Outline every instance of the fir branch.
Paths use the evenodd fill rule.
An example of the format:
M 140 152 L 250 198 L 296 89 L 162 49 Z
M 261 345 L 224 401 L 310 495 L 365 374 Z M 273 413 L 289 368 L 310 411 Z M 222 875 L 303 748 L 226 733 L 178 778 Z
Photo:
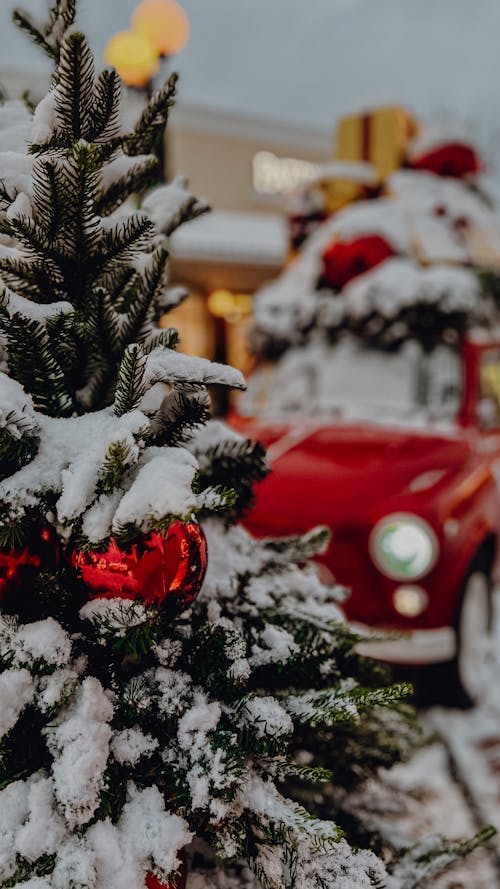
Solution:
M 57 854 L 44 854 L 34 862 L 17 853 L 16 856 L 16 869 L 14 874 L 1 883 L 2 889 L 11 889 L 21 883 L 25 883 L 35 878 L 41 878 L 49 875 L 53 872 L 57 858 Z
M 88 140 L 104 146 L 117 137 L 120 125 L 119 116 L 120 107 L 121 85 L 120 79 L 116 71 L 106 69 L 100 73 L 94 85 L 92 104 L 92 118 L 87 136 Z
M 235 513 L 238 517 L 244 514 L 251 505 L 254 498 L 254 484 L 264 479 L 269 471 L 264 447 L 259 443 L 243 439 L 239 440 L 229 439 L 220 442 L 212 448 L 208 448 L 203 457 L 199 478 L 200 492 L 209 487 L 216 487 L 222 484 L 231 488 L 237 495 L 233 505 Z
M 167 328 L 161 329 L 156 328 L 143 339 L 139 340 L 145 356 L 149 354 L 157 348 L 171 349 L 175 350 L 179 342 L 179 336 L 178 331 L 174 328 Z
M 110 215 L 129 197 L 135 193 L 140 193 L 153 185 L 158 173 L 158 160 L 152 156 L 137 164 L 123 176 L 103 191 L 96 204 L 96 210 L 100 216 Z
M 54 242 L 63 220 L 63 212 L 59 197 L 56 168 L 54 162 L 46 158 L 41 158 L 34 161 L 32 178 L 33 188 L 33 207 L 34 217 L 39 219 L 46 233 L 49 243 Z
M 4 418 L 4 424 L 0 429 L 0 478 L 4 478 L 18 470 L 32 459 L 38 448 L 39 437 L 38 430 L 33 429 L 33 423 L 23 415 L 11 410 Z
M 48 335 L 46 326 L 36 321 L 30 321 L 17 313 L 9 316 L 4 308 L 0 312 L 0 326 L 7 335 L 10 372 L 32 396 L 36 409 L 53 416 L 70 416 L 74 409 L 73 401 L 65 372 L 54 356 L 53 343 Z M 47 388 L 47 380 L 51 380 L 51 385 Z
M 144 380 L 147 359 L 139 345 L 133 344 L 127 348 L 120 364 L 114 406 L 114 411 L 117 416 L 121 416 L 137 407 L 146 391 Z
M 277 776 L 280 781 L 288 781 L 292 779 L 311 786 L 321 784 L 328 783 L 333 780 L 333 772 L 329 769 L 324 768 L 320 766 L 312 766 L 300 765 L 289 760 L 288 762 L 281 764 L 278 768 Z
M 122 441 L 115 441 L 110 444 L 107 450 L 99 473 L 98 488 L 98 494 L 108 494 L 117 488 L 124 473 L 131 466 L 132 451 L 132 447 L 129 443 Z
M 86 39 L 84 35 L 79 33 L 72 33 L 62 43 L 57 73 L 58 86 L 55 104 L 59 124 L 64 133 L 74 141 L 82 139 L 90 140 L 93 124 L 94 60 Z
M 178 76 L 174 72 L 164 85 L 153 94 L 137 123 L 132 134 L 124 139 L 124 149 L 127 154 L 134 156 L 140 154 L 150 154 L 167 123 L 169 110 L 174 103 Z
M 220 485 L 207 488 L 200 494 L 198 499 L 201 515 L 205 516 L 222 515 L 226 515 L 234 509 L 238 503 L 239 495 L 237 491 L 223 485 Z
M 329 544 L 331 537 L 330 529 L 325 526 L 318 526 L 305 534 L 273 539 L 264 539 L 263 546 L 268 553 L 271 559 L 275 559 L 277 563 L 282 564 L 290 562 L 301 564 L 308 561 L 315 555 L 325 552 Z
M 138 212 L 117 222 L 110 230 L 105 232 L 102 247 L 100 265 L 103 270 L 109 270 L 111 266 L 120 262 L 124 262 L 132 256 L 134 251 L 140 252 L 141 248 L 147 246 L 149 236 L 153 234 L 154 228 L 148 217 Z
M 13 14 L 13 20 L 15 25 L 22 31 L 37 45 L 54 61 L 57 61 L 58 57 L 57 49 L 49 40 L 41 27 L 37 26 L 32 20 L 30 16 L 21 10 L 16 9 Z
M 210 408 L 206 396 L 200 397 L 199 390 L 186 386 L 175 388 L 170 398 L 160 414 L 155 418 L 158 426 L 158 430 L 155 436 L 156 442 L 166 444 L 171 447 L 178 446 L 189 440 L 196 429 L 206 423 L 210 417 Z
M 22 10 L 16 9 L 13 14 L 14 24 L 22 30 L 37 45 L 48 55 L 50 59 L 57 62 L 59 59 L 61 43 L 65 33 L 74 23 L 76 16 L 76 0 L 56 0 L 50 11 L 48 21 L 40 25 L 35 24 L 31 17 Z

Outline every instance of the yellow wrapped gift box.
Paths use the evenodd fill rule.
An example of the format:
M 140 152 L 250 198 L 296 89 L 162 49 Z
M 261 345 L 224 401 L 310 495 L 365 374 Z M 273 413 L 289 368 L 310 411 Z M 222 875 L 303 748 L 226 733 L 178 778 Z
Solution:
M 417 123 L 402 106 L 386 106 L 374 110 L 347 116 L 339 120 L 336 131 L 335 157 L 341 160 L 366 161 L 372 164 L 383 178 L 402 166 L 407 156 L 410 143 L 416 136 L 418 129 Z

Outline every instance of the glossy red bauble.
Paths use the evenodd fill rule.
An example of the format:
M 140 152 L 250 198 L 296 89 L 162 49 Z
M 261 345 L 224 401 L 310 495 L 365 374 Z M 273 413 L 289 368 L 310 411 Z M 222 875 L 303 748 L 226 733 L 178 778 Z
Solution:
M 54 532 L 48 526 L 33 532 L 28 545 L 20 549 L 0 549 L 0 601 L 12 590 L 21 587 L 32 579 L 34 574 L 45 568 L 49 569 L 56 566 L 58 560 L 59 546 Z
M 347 242 L 343 241 L 335 241 L 323 251 L 322 260 L 323 264 L 322 283 L 338 291 L 357 276 L 373 268 L 387 259 L 395 255 L 393 247 L 382 237 L 378 235 L 369 235 L 357 238 Z
M 105 551 L 74 551 L 71 562 L 86 585 L 90 599 L 115 597 L 139 600 L 144 603 L 166 606 L 171 613 L 180 613 L 192 603 L 201 589 L 207 566 L 207 545 L 203 530 L 197 523 L 176 521 L 170 525 L 165 535 L 153 532 L 142 540 L 127 547 L 119 545 L 112 537 Z
M 479 173 L 481 169 L 480 159 L 475 151 L 469 145 L 458 142 L 453 142 L 435 148 L 412 159 L 411 166 L 415 169 L 428 171 L 443 177 L 461 178 Z
M 181 852 L 180 856 L 181 862 L 181 866 L 177 875 L 174 881 L 167 884 L 163 883 L 153 874 L 151 872 L 146 875 L 145 883 L 146 889 L 185 889 L 187 881 L 187 862 L 185 854 Z

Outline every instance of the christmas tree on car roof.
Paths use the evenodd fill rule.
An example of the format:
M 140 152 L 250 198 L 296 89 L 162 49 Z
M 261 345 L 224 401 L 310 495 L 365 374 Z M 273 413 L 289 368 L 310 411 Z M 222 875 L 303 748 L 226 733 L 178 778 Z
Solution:
M 312 374 L 339 343 L 357 356 L 368 349 L 395 354 L 410 347 L 427 355 L 457 344 L 469 329 L 491 330 L 499 324 L 498 277 L 500 266 L 500 222 L 481 186 L 482 161 L 472 143 L 449 128 L 430 129 L 416 134 L 416 127 L 402 127 L 402 109 L 383 109 L 370 115 L 355 115 L 340 122 L 338 144 L 340 159 L 320 169 L 314 180 L 299 187 L 288 199 L 292 238 L 299 233 L 292 260 L 279 278 L 256 294 L 252 342 L 260 362 L 278 360 L 277 405 L 282 381 L 296 372 L 294 401 L 300 408 L 297 375 Z M 359 161 L 361 137 L 370 119 L 383 144 L 370 145 L 372 152 Z M 386 132 L 375 126 L 376 116 L 385 115 Z M 398 142 L 389 124 L 399 121 Z M 310 394 L 302 399 L 303 407 L 311 406 Z M 385 171 L 382 176 L 376 160 Z
M 355 654 L 356 639 L 340 618 L 338 589 L 324 586 L 308 561 L 326 540 L 322 528 L 300 539 L 254 541 L 234 520 L 251 501 L 253 483 L 267 471 L 263 451 L 209 419 L 206 386 L 215 383 L 242 389 L 244 382 L 235 370 L 176 352 L 176 331 L 157 327 L 157 320 L 184 296 L 169 285 L 167 234 L 205 209 L 178 181 L 157 189 L 135 210 L 126 200 L 155 180 L 156 162 L 150 153 L 175 95 L 175 76 L 154 93 L 132 131 L 124 131 L 120 117 L 120 81 L 112 70 L 96 74 L 87 41 L 74 27 L 75 0 L 58 0 L 41 27 L 19 12 L 16 19 L 55 60 L 52 88 L 29 122 L 17 105 L 0 109 L 0 247 L 2 373 L 0 381 L 0 889 L 172 889 L 250 886 L 264 889 L 414 887 L 451 860 L 450 850 L 429 845 L 393 862 L 390 872 L 368 844 L 390 856 L 390 841 L 366 835 L 344 801 L 351 790 L 407 753 L 416 736 L 411 714 L 400 701 L 408 689 L 389 685 L 381 668 Z M 30 123 L 29 153 L 16 149 L 16 140 Z M 354 848 L 349 839 L 364 836 L 364 848 Z

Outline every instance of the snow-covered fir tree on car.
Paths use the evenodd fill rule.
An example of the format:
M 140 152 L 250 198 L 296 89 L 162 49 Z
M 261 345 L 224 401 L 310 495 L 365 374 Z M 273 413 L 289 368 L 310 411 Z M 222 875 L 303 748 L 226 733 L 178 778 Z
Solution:
M 453 340 L 467 327 L 492 324 L 498 319 L 495 295 L 484 287 L 477 273 L 488 270 L 497 272 L 500 264 L 500 225 L 490 203 L 478 188 L 472 172 L 465 178 L 440 175 L 425 169 L 419 170 L 407 169 L 396 171 L 385 181 L 381 195 L 368 200 L 359 200 L 330 216 L 305 243 L 300 253 L 277 281 L 264 288 L 257 296 L 252 340 L 257 353 L 265 357 L 278 355 L 294 344 L 304 345 L 319 332 L 332 340 L 348 330 L 378 347 L 393 349 L 406 340 L 416 339 L 427 349 L 441 341 Z M 307 187 L 302 186 L 301 194 L 308 195 Z
M 156 321 L 185 295 L 169 285 L 166 234 L 205 209 L 179 182 L 156 189 L 137 211 L 126 201 L 155 177 L 155 161 L 149 154 L 173 100 L 175 77 L 153 95 L 132 132 L 124 131 L 119 114 L 120 81 L 112 71 L 96 74 L 86 39 L 74 29 L 74 0 L 58 0 L 41 28 L 19 13 L 17 19 L 57 63 L 51 90 L 31 120 L 11 105 L 0 110 L 0 227 L 2 361 L 0 396 L 2 598 L 0 604 L 0 886 L 4 889 L 185 889 L 260 886 L 264 889 L 414 887 L 452 860 L 450 851 L 428 844 L 387 866 L 363 846 L 366 826 L 348 810 L 349 791 L 408 753 L 416 735 L 411 713 L 400 703 L 407 687 L 388 685 L 384 672 L 355 653 L 356 638 L 342 620 L 339 588 L 323 585 L 309 559 L 327 543 L 324 529 L 290 539 L 255 541 L 234 520 L 251 502 L 253 482 L 267 473 L 263 450 L 208 419 L 207 384 L 244 387 L 237 371 L 175 352 L 176 331 L 159 329 Z M 30 127 L 30 154 L 16 143 L 16 134 Z M 205 569 L 205 536 L 209 565 L 201 594 L 195 597 Z M 298 803 L 310 785 L 310 812 Z M 382 837 L 379 845 L 390 858 L 390 838 Z M 170 607 L 173 593 L 189 611 Z
M 500 316 L 498 298 L 498 272 L 500 268 L 500 224 L 476 177 L 482 165 L 474 148 L 447 134 L 439 138 L 422 134 L 406 155 L 406 167 L 390 174 L 381 186 L 381 193 L 334 212 L 309 238 L 281 276 L 256 295 L 252 338 L 259 360 L 240 404 L 239 428 L 267 443 L 273 471 L 262 487 L 248 526 L 260 533 L 298 533 L 320 520 L 332 529 L 334 539 L 324 559 L 329 570 L 352 590 L 345 606 L 348 616 L 362 626 L 409 632 L 401 642 L 369 647 L 372 652 L 402 665 L 439 665 L 432 690 L 449 702 L 469 704 L 484 692 L 487 675 L 492 583 L 498 572 L 498 430 L 500 426 Z M 282 503 L 292 483 L 295 496 L 283 509 Z

